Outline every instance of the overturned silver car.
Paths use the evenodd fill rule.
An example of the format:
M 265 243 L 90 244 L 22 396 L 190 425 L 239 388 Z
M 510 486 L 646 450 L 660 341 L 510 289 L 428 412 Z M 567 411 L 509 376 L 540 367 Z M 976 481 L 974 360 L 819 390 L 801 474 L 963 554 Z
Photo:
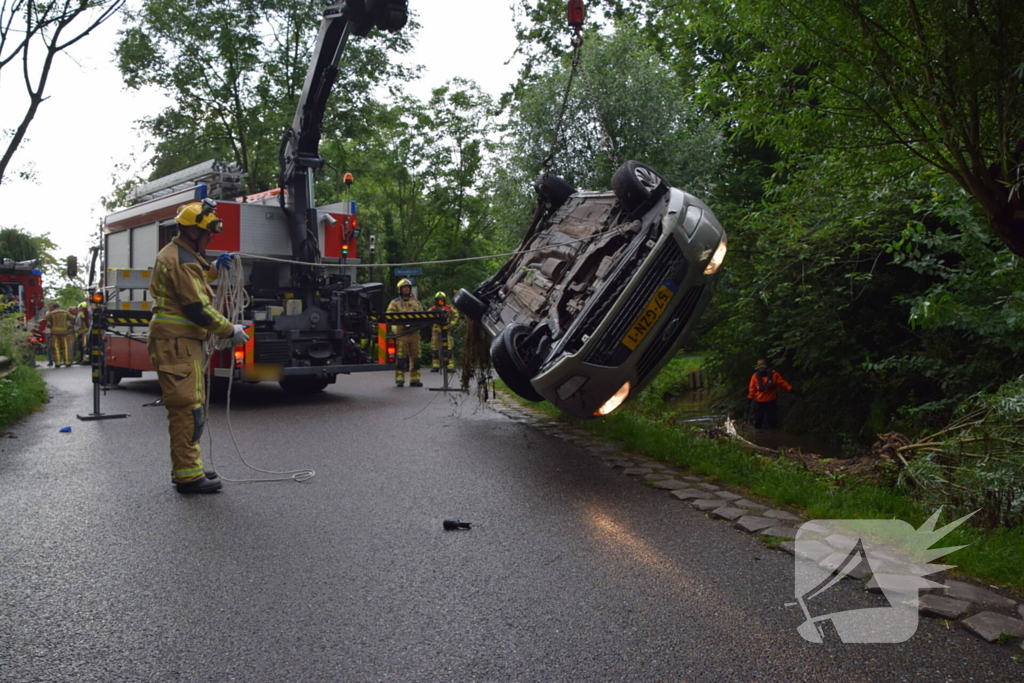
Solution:
M 491 361 L 499 377 L 517 394 L 531 401 L 547 400 L 575 418 L 590 418 L 609 414 L 629 398 L 639 393 L 674 355 L 712 297 L 714 278 L 726 254 L 726 234 L 710 209 L 695 196 L 669 185 L 654 169 L 630 160 L 613 174 L 611 192 L 580 192 L 559 178 L 543 174 L 534 186 L 540 196 L 534 219 L 516 254 L 496 273 L 472 292 L 462 289 L 455 296 L 454 305 L 485 328 L 492 337 Z

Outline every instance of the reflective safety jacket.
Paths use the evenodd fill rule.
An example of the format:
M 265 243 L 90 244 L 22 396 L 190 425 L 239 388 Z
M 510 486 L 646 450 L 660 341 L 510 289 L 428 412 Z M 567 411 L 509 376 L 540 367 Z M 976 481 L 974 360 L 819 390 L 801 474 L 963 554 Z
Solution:
M 149 338 L 161 339 L 187 338 L 205 340 L 210 333 L 222 338 L 229 338 L 233 333 L 233 325 L 211 305 L 213 294 L 207 280 L 216 279 L 216 274 L 207 261 L 179 238 L 175 238 L 158 253 L 154 267 L 149 291 L 153 302 L 153 314 L 149 327 Z
M 47 313 L 44 318 L 45 327 L 50 329 L 52 334 L 58 335 L 71 334 L 71 316 L 67 311 L 58 308 Z
M 409 299 L 404 299 L 400 296 L 390 302 L 386 311 L 387 313 L 400 312 L 422 312 L 422 306 L 418 299 L 411 296 Z M 398 335 L 407 325 L 397 325 L 393 327 L 392 333 Z M 420 330 L 415 330 L 399 335 L 406 336 L 409 334 L 418 334 Z
M 448 323 L 444 327 L 450 328 L 456 324 L 459 318 L 458 311 L 450 305 L 439 306 L 435 304 L 428 309 L 431 311 L 443 310 L 448 312 Z M 439 324 L 433 324 L 433 331 L 440 331 L 443 326 Z
M 782 378 L 780 374 L 774 370 L 768 370 L 764 371 L 758 371 L 753 374 L 750 380 L 748 388 L 748 398 L 754 399 L 757 402 L 767 402 L 777 399 L 777 388 L 780 387 L 788 391 L 792 391 L 792 386 Z

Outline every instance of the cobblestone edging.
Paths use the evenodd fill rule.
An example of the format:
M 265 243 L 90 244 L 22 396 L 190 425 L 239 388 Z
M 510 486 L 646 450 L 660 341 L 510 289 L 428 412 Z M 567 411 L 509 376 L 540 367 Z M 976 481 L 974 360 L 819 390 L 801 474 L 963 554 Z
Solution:
M 795 556 L 797 528 L 806 521 L 795 513 L 746 499 L 743 495 L 712 483 L 711 477 L 687 474 L 667 464 L 641 456 L 625 454 L 622 449 L 583 430 L 563 425 L 556 418 L 536 412 L 500 395 L 489 403 L 495 410 L 517 421 L 529 424 L 540 431 L 582 447 L 601 459 L 605 465 L 654 488 L 664 490 L 670 495 L 713 518 L 727 522 L 740 531 L 769 539 L 787 539 L 775 546 L 779 550 Z M 931 579 L 945 585 L 925 592 L 918 599 L 918 611 L 921 616 L 952 622 L 990 643 L 1006 644 L 1017 641 L 1016 651 L 1024 653 L 1024 603 L 994 590 L 932 574 Z M 819 562 L 824 567 L 833 568 L 847 556 L 848 540 L 836 534 L 817 541 L 801 541 L 801 557 Z M 882 594 L 881 588 L 866 572 L 854 570 L 845 578 L 863 581 L 866 592 Z

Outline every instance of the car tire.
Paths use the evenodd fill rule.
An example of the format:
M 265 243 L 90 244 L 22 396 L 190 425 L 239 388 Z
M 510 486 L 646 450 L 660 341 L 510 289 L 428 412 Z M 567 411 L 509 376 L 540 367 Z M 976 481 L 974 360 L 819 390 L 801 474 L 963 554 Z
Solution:
M 539 201 L 548 205 L 550 211 L 554 211 L 563 205 L 577 189 L 564 180 L 556 176 L 546 173 L 542 173 L 534 183 L 534 188 L 537 193 Z
M 306 376 L 300 376 L 296 377 L 288 377 L 279 382 L 282 389 L 285 393 L 292 395 L 302 395 L 319 393 L 325 389 L 329 382 L 326 377 Z
M 528 364 L 521 351 L 521 345 L 531 330 L 521 323 L 512 323 L 503 329 L 501 333 L 493 340 L 490 351 L 492 364 L 499 377 L 511 390 L 524 399 L 534 402 L 540 402 L 545 399 L 534 389 L 531 383 L 532 376 L 528 369 Z
M 487 312 L 488 308 L 487 304 L 464 288 L 460 288 L 454 296 L 453 303 L 456 308 L 470 319 L 479 323 Z
M 626 162 L 616 170 L 612 177 L 611 183 L 612 189 L 618 199 L 627 210 L 631 211 L 637 208 L 647 201 L 658 188 L 666 182 L 658 173 L 648 166 L 639 162 L 631 160 Z

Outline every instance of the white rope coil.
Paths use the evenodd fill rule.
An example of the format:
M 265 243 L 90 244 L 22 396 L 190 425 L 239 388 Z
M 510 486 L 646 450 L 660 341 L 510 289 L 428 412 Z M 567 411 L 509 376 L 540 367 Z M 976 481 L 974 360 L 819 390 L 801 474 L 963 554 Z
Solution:
M 215 309 L 221 311 L 232 325 L 238 324 L 242 314 L 249 302 L 249 297 L 245 290 L 243 269 L 239 255 L 235 254 L 232 258 L 232 266 L 228 269 L 221 269 L 219 282 L 213 303 Z M 247 461 L 241 451 L 231 424 L 231 389 L 233 382 L 233 371 L 228 378 L 226 410 L 227 425 L 231 440 L 238 456 L 245 466 L 252 470 L 264 474 L 288 476 L 268 477 L 252 479 L 232 479 L 217 473 L 222 480 L 233 482 L 285 481 L 292 480 L 300 482 L 310 480 L 316 473 L 311 469 L 305 469 L 289 471 L 275 471 L 258 468 Z M 217 338 L 207 339 L 204 345 L 205 356 L 204 374 L 209 380 L 209 366 L 212 353 L 218 350 L 233 348 L 231 341 Z M 208 420 L 208 409 L 211 391 L 208 385 L 203 408 L 204 421 Z M 209 462 L 213 468 L 213 441 L 212 430 L 207 430 L 209 437 Z

